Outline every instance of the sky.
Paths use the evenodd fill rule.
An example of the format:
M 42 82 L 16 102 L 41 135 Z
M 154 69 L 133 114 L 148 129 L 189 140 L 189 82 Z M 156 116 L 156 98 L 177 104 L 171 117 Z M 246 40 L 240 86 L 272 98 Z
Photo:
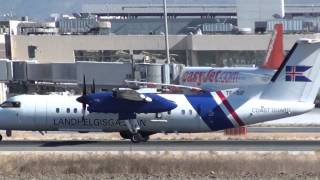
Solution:
M 0 0 L 0 15 L 8 14 L 12 14 L 18 17 L 24 16 L 28 16 L 33 17 L 37 19 L 39 18 L 48 17 L 52 13 L 71 14 L 74 12 L 81 12 L 81 8 L 83 4 L 91 4 L 89 3 L 95 4 L 99 3 L 103 4 L 107 3 L 108 4 L 146 4 L 144 3 L 151 4 L 159 4 L 163 2 L 163 0 Z M 214 3 L 212 4 L 219 3 L 235 3 L 236 0 L 167 0 L 167 4 L 201 4 Z M 285 0 L 285 3 L 319 3 L 320 5 L 320 0 Z

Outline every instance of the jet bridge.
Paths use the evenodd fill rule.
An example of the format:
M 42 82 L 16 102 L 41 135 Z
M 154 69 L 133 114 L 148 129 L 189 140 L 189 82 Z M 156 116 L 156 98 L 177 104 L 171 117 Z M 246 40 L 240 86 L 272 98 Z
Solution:
M 87 80 L 87 84 L 91 84 L 94 79 L 98 89 L 110 89 L 116 87 L 122 87 L 125 80 L 132 80 L 152 82 L 163 83 L 162 77 L 164 73 L 162 64 L 152 64 L 146 63 L 136 64 L 117 62 L 87 62 L 65 63 L 57 63 L 39 64 L 35 61 L 14 61 L 3 59 L 0 62 L 0 82 L 7 84 L 10 87 L 16 87 L 9 89 L 17 93 L 23 93 L 27 92 L 31 93 L 36 91 L 35 86 L 50 87 L 69 87 L 66 89 L 74 89 L 78 90 L 82 83 L 84 74 Z M 171 65 L 171 70 L 170 74 L 172 81 L 178 78 L 183 66 L 178 64 Z M 55 89 L 49 89 L 47 91 L 54 91 Z M 4 92 L 0 93 L 4 95 Z M 46 91 L 47 89 L 42 90 Z

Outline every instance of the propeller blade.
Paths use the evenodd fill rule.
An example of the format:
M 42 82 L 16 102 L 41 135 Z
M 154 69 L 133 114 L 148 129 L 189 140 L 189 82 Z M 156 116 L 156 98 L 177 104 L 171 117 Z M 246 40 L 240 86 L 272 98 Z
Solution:
M 96 92 L 95 81 L 94 79 L 93 82 L 91 89 L 91 93 L 95 93 Z
M 85 96 L 87 94 L 86 89 L 86 79 L 84 74 L 83 77 L 83 96 Z
M 84 102 L 82 105 L 82 120 L 85 120 L 86 110 L 86 105 Z
M 87 94 L 86 79 L 84 74 L 83 77 L 83 88 L 82 97 L 79 98 L 80 102 L 82 102 L 82 120 L 86 119 L 85 118 L 86 110 L 86 102 L 84 101 L 85 99 L 85 97 Z

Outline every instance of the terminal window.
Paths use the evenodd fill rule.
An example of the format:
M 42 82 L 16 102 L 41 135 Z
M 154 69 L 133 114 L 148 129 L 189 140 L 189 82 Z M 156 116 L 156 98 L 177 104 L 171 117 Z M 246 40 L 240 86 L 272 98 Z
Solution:
M 198 60 L 199 66 L 227 67 L 242 66 L 259 66 L 264 63 L 263 62 L 267 53 L 264 51 L 197 51 L 196 56 Z
M 31 59 L 35 58 L 36 54 L 36 50 L 37 48 L 38 47 L 34 46 L 30 45 L 32 46 L 28 46 L 28 57 Z
M 105 62 L 115 62 L 122 61 L 120 62 L 127 61 L 131 62 L 131 57 L 128 50 L 121 50 L 117 51 L 111 50 L 75 50 L 74 53 L 75 57 L 75 61 L 86 61 Z
M 147 63 L 163 63 L 166 58 L 166 51 L 156 50 L 134 50 L 133 53 L 135 55 L 140 55 L 140 57 L 143 57 L 140 60 Z M 184 50 L 170 50 L 170 58 L 171 62 L 175 63 L 179 63 L 184 64 L 186 63 L 186 56 L 187 58 L 186 51 Z M 137 61 L 137 59 L 134 60 Z
M 166 53 L 165 51 L 161 51 L 139 50 L 135 50 L 133 51 L 133 55 L 132 57 L 129 50 L 75 50 L 74 53 L 76 63 L 78 61 L 86 61 L 107 62 L 131 62 L 133 57 L 135 62 L 139 63 L 143 62 L 152 63 L 158 63 L 163 62 L 166 58 Z M 170 52 L 171 62 L 180 63 L 184 64 L 186 61 L 186 51 L 178 50 L 171 50 Z

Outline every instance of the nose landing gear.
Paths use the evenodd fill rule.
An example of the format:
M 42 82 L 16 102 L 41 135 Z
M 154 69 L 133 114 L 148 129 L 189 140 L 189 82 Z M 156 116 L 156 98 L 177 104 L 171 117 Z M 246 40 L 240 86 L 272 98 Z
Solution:
M 11 137 L 12 135 L 12 130 L 6 130 L 6 135 L 7 137 Z

